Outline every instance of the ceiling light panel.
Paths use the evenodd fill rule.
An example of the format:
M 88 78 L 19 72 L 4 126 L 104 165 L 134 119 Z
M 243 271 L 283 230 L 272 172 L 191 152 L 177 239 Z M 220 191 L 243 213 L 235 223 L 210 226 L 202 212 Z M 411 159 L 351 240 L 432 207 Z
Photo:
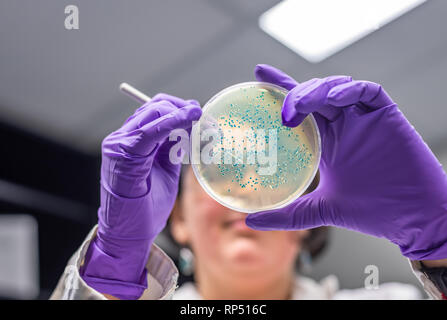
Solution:
M 284 0 L 264 13 L 259 19 L 260 28 L 310 62 L 317 63 L 325 59 L 418 6 L 427 0 L 324 0 Z

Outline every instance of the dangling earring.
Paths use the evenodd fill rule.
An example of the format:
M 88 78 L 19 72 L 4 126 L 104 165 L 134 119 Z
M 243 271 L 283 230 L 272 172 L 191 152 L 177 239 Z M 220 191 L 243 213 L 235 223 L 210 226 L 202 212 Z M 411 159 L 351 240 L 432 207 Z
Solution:
M 312 259 L 311 255 L 309 251 L 305 249 L 302 249 L 300 254 L 299 257 L 300 267 L 300 271 L 304 274 L 309 274 L 312 270 Z
M 192 275 L 194 268 L 194 256 L 192 252 L 189 248 L 184 247 L 180 249 L 179 254 L 179 267 L 180 271 L 183 275 L 188 276 Z

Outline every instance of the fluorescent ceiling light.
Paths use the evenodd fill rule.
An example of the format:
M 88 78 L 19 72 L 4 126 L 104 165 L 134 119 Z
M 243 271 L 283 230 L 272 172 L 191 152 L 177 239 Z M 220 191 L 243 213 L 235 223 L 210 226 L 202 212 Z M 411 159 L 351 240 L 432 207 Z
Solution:
M 284 0 L 264 13 L 259 19 L 259 25 L 261 29 L 309 61 L 316 63 L 325 59 L 416 7 L 427 0 Z

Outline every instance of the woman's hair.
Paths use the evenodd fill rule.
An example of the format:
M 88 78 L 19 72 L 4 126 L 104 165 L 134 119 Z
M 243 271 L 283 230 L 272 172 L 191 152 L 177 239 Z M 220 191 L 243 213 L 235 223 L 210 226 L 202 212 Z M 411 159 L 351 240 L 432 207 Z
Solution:
M 303 240 L 303 249 L 307 250 L 313 260 L 317 257 L 323 252 L 327 245 L 329 236 L 329 227 L 318 227 L 310 230 L 309 236 Z M 316 189 L 319 184 L 320 180 L 320 175 L 318 170 L 315 177 L 307 189 L 304 193 L 305 194 L 311 193 Z

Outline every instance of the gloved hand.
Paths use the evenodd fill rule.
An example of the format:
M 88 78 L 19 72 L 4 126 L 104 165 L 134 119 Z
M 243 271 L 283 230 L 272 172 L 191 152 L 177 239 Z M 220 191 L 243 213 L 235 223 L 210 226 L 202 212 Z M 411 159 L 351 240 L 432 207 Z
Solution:
M 314 115 L 321 133 L 322 151 L 320 167 L 320 183 L 315 191 L 301 197 L 285 208 L 247 215 L 246 222 L 249 227 L 260 230 L 282 230 L 305 229 L 323 226 L 337 226 L 388 239 L 400 247 L 402 254 L 413 260 L 434 260 L 447 258 L 447 178 L 440 164 L 420 136 L 380 85 L 365 81 L 355 81 L 346 76 L 335 76 L 322 79 L 314 79 L 300 84 L 282 72 L 268 65 L 258 65 L 255 70 L 256 78 L 260 81 L 271 82 L 290 90 L 283 104 L 282 113 L 283 124 L 292 127 L 297 126 L 310 112 Z
M 177 142 L 168 140 L 169 133 L 176 128 L 190 129 L 193 121 L 200 119 L 201 110 L 197 101 L 186 101 L 179 98 L 159 93 L 152 100 L 141 107 L 126 121 L 122 127 L 105 138 L 102 145 L 101 186 L 101 203 L 98 213 L 98 229 L 96 238 L 92 242 L 86 254 L 84 266 L 81 270 L 81 275 L 88 285 L 100 292 L 122 299 L 138 299 L 147 287 L 147 273 L 145 267 L 153 241 L 165 226 L 177 196 L 180 165 L 171 163 L 169 153 L 171 146 Z

